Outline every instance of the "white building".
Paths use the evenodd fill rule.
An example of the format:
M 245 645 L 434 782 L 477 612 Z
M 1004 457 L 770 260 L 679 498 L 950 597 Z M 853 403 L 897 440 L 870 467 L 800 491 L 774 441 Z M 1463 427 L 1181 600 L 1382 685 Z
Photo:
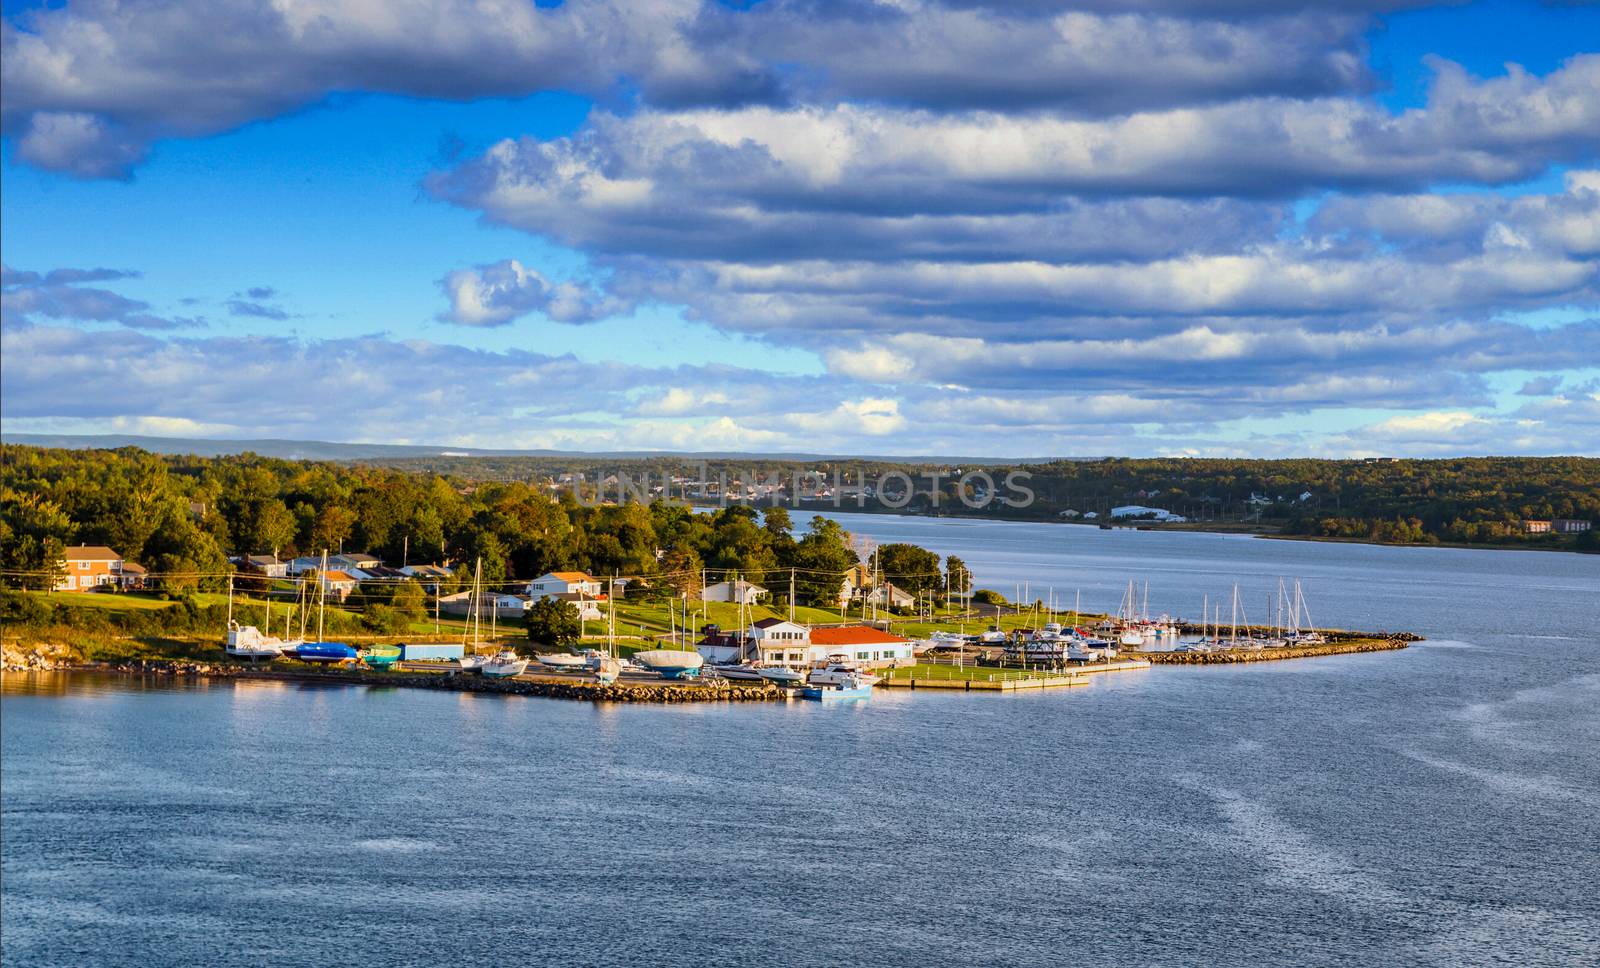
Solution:
M 724 581 L 706 585 L 701 593 L 701 600 L 708 602 L 741 602 L 746 605 L 753 605 L 769 597 L 769 589 L 741 579 L 736 581 Z
M 1163 509 L 1134 505 L 1114 507 L 1109 514 L 1111 519 L 1146 519 L 1159 522 L 1182 523 L 1188 520 L 1183 516 L 1174 514 Z
M 602 598 L 603 582 L 586 573 L 575 571 L 564 571 L 548 573 L 530 581 L 527 594 L 536 599 L 545 596 L 559 597 L 565 595 L 580 595 L 589 598 Z

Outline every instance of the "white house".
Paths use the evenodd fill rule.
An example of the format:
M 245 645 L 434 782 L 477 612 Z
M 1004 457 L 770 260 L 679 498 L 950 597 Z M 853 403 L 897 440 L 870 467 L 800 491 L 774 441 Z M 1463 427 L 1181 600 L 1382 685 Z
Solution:
M 287 564 L 273 555 L 246 555 L 240 559 L 239 564 L 244 568 L 272 578 L 281 578 L 287 576 Z
M 503 618 L 524 617 L 532 600 L 527 596 L 511 593 L 481 592 L 478 609 L 481 617 L 485 619 L 492 617 Z M 439 598 L 439 610 L 444 614 L 466 617 L 472 614 L 473 607 L 472 592 L 466 591 Z
M 753 605 L 769 597 L 769 590 L 753 583 L 741 579 L 734 581 L 724 581 L 706 585 L 701 593 L 701 600 L 708 602 L 741 602 L 746 605 Z
M 566 595 L 580 595 L 590 598 L 602 598 L 603 582 L 586 573 L 575 571 L 564 571 L 547 573 L 529 582 L 527 594 L 535 599 L 548 595 L 554 597 Z
M 1183 516 L 1173 514 L 1167 510 L 1136 505 L 1114 507 L 1109 514 L 1112 519 L 1147 519 L 1159 522 L 1182 523 L 1188 520 Z
M 911 608 L 915 603 L 915 597 L 890 583 L 886 582 L 881 585 L 870 589 L 864 597 L 867 604 L 888 607 Z

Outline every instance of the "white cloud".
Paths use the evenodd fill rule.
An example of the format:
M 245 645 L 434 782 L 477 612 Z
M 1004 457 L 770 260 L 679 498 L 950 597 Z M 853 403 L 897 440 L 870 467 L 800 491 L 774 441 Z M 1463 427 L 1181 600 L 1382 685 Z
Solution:
M 605 297 L 582 285 L 572 282 L 552 283 L 535 270 L 527 268 L 514 258 L 449 273 L 439 283 L 450 303 L 450 309 L 439 315 L 439 319 L 468 326 L 501 326 L 530 313 L 541 312 L 552 320 L 571 323 L 591 322 L 625 311 L 627 307 L 620 301 Z

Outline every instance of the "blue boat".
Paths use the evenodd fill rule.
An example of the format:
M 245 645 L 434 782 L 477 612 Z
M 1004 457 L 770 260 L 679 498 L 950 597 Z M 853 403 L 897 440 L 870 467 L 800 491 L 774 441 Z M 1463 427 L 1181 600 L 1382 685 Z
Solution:
M 299 645 L 293 656 L 303 662 L 329 664 L 358 659 L 358 654 L 356 649 L 345 643 L 329 642 L 307 642 Z
M 801 695 L 805 700 L 828 701 L 848 699 L 863 699 L 870 698 L 872 691 L 872 683 L 865 678 L 846 671 L 830 676 L 831 681 L 809 684 L 801 690 Z

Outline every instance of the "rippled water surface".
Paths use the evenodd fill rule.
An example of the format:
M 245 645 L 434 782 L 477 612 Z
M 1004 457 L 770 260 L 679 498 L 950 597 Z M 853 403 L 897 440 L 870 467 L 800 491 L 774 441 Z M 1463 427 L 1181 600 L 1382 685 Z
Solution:
M 3 706 L 3 952 L 5 964 L 898 964 L 1580 964 L 1600 959 L 1600 559 L 1556 554 L 1379 548 L 1066 527 L 847 516 L 849 528 L 964 556 L 982 583 L 1066 599 L 1081 586 L 1086 608 L 1112 608 L 1126 579 L 1151 580 L 1151 609 L 1192 615 L 1239 579 L 1249 602 L 1263 601 L 1280 576 L 1303 578 L 1319 623 L 1420 630 L 1431 640 L 1402 652 L 1218 668 L 1163 668 L 1103 677 L 1089 688 L 1005 696 L 888 692 L 851 706 L 611 707 L 524 698 L 267 683 L 174 686 L 80 674 L 7 676 Z

